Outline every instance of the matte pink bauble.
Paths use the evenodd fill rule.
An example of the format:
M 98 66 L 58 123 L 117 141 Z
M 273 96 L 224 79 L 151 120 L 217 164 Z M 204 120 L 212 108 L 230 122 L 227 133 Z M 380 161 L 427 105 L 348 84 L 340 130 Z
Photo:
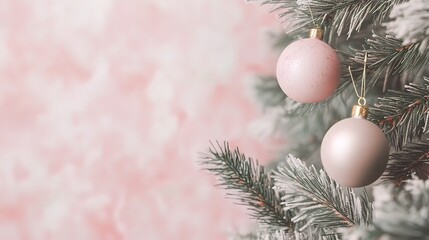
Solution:
M 305 103 L 314 103 L 323 101 L 333 95 L 340 81 L 340 62 L 334 49 L 324 42 L 314 37 L 296 41 L 289 45 L 282 53 L 278 61 L 277 68 L 277 76 L 278 82 L 283 92 L 290 98 L 298 102 Z
M 389 146 L 386 137 L 379 127 L 362 117 L 352 117 L 340 121 L 330 128 L 324 137 L 321 147 L 321 159 L 325 170 L 329 176 L 342 186 L 351 187 L 362 187 L 371 184 L 379 178 L 385 170 L 389 156 Z

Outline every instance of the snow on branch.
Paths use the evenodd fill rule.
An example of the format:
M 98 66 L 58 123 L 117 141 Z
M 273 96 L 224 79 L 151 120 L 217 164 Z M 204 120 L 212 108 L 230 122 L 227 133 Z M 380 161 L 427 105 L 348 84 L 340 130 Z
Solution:
M 278 170 L 274 173 L 275 185 L 284 195 L 282 198 L 282 203 L 287 211 L 294 211 L 295 215 L 291 220 L 297 224 L 300 224 L 300 231 L 304 230 L 309 227 L 313 227 L 322 228 L 326 234 L 331 234 L 335 233 L 337 229 L 357 225 L 364 225 L 371 222 L 372 215 L 370 201 L 365 193 L 363 197 L 359 197 L 349 188 L 342 188 L 330 178 L 326 174 L 323 170 L 317 171 L 314 166 L 308 167 L 299 159 L 289 155 L 284 163 L 279 166 Z
M 402 184 L 407 180 L 412 178 L 414 176 L 425 180 L 429 178 L 429 143 L 428 139 L 423 141 L 415 142 L 416 143 L 411 142 L 405 145 L 404 150 L 391 154 L 388 165 L 384 174 L 383 178 L 387 179 L 393 182 L 398 186 Z
M 222 147 L 218 142 L 216 146 L 213 143 L 207 154 L 203 156 L 202 163 L 205 169 L 217 176 L 220 182 L 219 185 L 227 190 L 228 196 L 235 200 L 238 204 L 247 206 L 251 216 L 263 224 L 268 228 L 283 229 L 288 229 L 292 228 L 292 224 L 290 220 L 290 213 L 284 211 L 280 203 L 280 197 L 273 188 L 274 184 L 272 180 L 263 167 L 259 165 L 257 161 L 247 157 L 237 149 L 231 150 L 228 143 L 224 143 Z
M 368 119 L 380 126 L 387 135 L 390 143 L 397 149 L 401 150 L 407 142 L 419 139 L 428 131 L 429 115 L 429 78 L 424 78 L 424 85 L 419 85 L 412 83 L 405 86 L 406 92 L 396 91 L 388 91 L 385 97 L 379 98 L 379 102 L 375 106 L 370 108 L 370 113 Z
M 419 48 L 420 52 L 424 52 L 428 48 L 429 42 L 429 5 L 427 0 L 410 0 L 409 2 L 405 2 L 394 6 L 390 14 L 390 18 L 395 20 L 383 24 L 386 26 L 388 33 L 391 33 L 403 41 L 403 45 L 408 45 L 416 43 L 421 41 Z
M 392 185 L 379 185 L 374 190 L 374 216 L 373 223 L 367 226 L 360 226 L 345 232 L 345 239 L 363 239 L 367 240 L 390 239 L 407 240 L 422 239 L 428 239 L 429 233 L 429 181 L 413 179 L 406 182 L 404 188 L 396 188 Z

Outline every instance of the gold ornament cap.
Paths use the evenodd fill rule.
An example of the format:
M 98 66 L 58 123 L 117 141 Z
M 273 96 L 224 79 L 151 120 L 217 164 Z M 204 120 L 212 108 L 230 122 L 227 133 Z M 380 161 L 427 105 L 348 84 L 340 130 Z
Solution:
M 324 31 L 320 28 L 319 27 L 315 27 L 310 30 L 309 37 L 312 38 L 318 38 L 316 39 L 322 40 L 323 38 Z
M 360 118 L 367 119 L 368 113 L 368 107 L 365 105 L 354 105 L 352 109 L 352 117 L 356 118 Z

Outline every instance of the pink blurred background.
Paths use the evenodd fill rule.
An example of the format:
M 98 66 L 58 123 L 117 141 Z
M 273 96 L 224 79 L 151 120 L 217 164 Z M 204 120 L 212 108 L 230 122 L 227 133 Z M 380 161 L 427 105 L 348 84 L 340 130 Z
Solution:
M 269 144 L 252 133 L 251 126 L 262 114 L 252 94 L 252 87 L 258 74 L 270 74 L 274 72 L 277 53 L 271 49 L 268 33 L 279 31 L 279 25 L 274 15 L 268 13 L 268 9 L 239 0 L 188 0 L 184 1 L 162 0 L 72 0 L 0 0 L 0 240 L 31 239 L 92 239 L 149 239 L 227 239 L 236 232 L 246 232 L 251 224 L 243 208 L 235 205 L 224 197 L 225 192 L 214 187 L 214 177 L 201 170 L 197 162 L 200 153 L 208 148 L 210 140 L 227 140 L 247 154 L 263 160 L 270 159 Z

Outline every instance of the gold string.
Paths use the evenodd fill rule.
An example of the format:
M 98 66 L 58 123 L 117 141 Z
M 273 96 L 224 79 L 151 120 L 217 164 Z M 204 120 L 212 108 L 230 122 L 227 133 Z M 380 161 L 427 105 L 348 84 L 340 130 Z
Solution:
M 366 51 L 365 50 L 364 63 L 364 68 L 363 72 L 362 81 L 363 82 L 361 88 L 361 96 L 365 98 L 366 94 L 366 77 L 367 61 L 367 55 L 368 55 Z
M 323 17 L 321 22 L 320 25 L 324 25 L 323 24 L 327 16 L 327 14 L 324 14 L 324 17 Z
M 311 19 L 315 27 L 317 27 L 316 23 L 315 22 L 312 10 L 310 5 L 308 3 L 309 12 L 310 10 Z
M 352 80 L 353 86 L 356 94 L 358 98 L 358 103 L 361 107 L 362 106 L 366 105 L 366 97 L 365 99 L 366 93 L 366 78 L 367 60 L 367 53 L 365 50 L 364 64 L 364 68 L 362 77 L 362 81 L 360 95 L 357 89 L 357 85 L 354 79 L 350 66 L 348 66 L 349 73 Z
M 353 75 L 351 71 L 351 67 L 349 65 L 348 67 L 349 73 L 352 80 L 353 85 L 355 92 L 358 97 L 360 97 L 359 93 L 358 93 L 355 81 Z

